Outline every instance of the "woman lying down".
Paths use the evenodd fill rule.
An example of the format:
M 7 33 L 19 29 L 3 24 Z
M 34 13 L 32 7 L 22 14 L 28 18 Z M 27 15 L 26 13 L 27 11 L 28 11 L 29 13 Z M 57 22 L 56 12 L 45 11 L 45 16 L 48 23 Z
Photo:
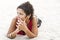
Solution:
M 32 38 L 37 37 L 38 33 L 37 20 L 37 19 L 34 15 L 34 11 L 33 6 L 28 2 L 26 2 L 22 4 L 17 7 L 17 16 L 16 17 L 12 19 L 12 22 L 8 31 L 7 36 L 7 37 L 12 39 L 16 37 L 16 35 L 19 35 L 17 34 L 22 35 L 26 35 L 30 38 Z

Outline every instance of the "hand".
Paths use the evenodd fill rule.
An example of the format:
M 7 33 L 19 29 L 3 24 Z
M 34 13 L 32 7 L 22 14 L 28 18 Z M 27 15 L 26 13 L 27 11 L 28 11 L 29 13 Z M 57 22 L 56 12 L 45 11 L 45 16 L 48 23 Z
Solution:
M 20 30 L 24 30 L 23 31 L 27 28 L 25 21 L 26 20 L 22 21 L 19 17 L 18 20 L 16 27 Z

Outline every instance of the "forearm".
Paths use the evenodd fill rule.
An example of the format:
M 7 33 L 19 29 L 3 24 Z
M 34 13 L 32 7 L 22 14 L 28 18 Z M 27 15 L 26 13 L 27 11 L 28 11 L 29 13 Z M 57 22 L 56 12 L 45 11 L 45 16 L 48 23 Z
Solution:
M 16 35 L 19 31 L 17 28 L 16 30 L 8 34 L 7 33 L 7 37 L 11 38 L 11 39 L 16 37 Z
M 10 34 L 15 34 L 15 35 L 21 30 L 17 29 L 15 31 Z
M 32 33 L 27 27 L 24 31 L 29 38 L 33 38 L 37 36 L 37 35 L 33 33 Z

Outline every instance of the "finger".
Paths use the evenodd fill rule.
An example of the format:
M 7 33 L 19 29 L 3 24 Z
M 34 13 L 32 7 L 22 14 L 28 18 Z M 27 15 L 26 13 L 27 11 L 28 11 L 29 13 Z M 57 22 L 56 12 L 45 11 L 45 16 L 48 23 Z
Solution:
M 20 19 L 19 16 L 18 19 Z
M 21 22 L 22 21 L 19 17 L 18 20 L 18 22 Z
M 21 18 L 18 18 L 19 21 L 22 21 Z
M 23 21 L 19 21 L 17 22 L 21 24 L 22 23 L 23 25 Z
M 23 23 L 18 23 L 17 21 L 17 25 L 19 25 Z
M 16 24 L 19 26 L 24 24 L 20 22 L 16 22 Z
M 15 26 L 18 28 L 18 25 Z
M 18 22 L 15 23 L 18 24 Z
M 17 26 L 20 27 L 22 25 L 20 24 Z
M 20 24 L 23 24 L 21 25 L 25 24 L 25 21 L 20 21 Z
M 17 29 L 18 28 L 22 25 L 16 25 Z
M 20 20 L 17 21 L 20 22 Z
M 18 17 L 18 20 L 22 19 Z
M 19 19 L 18 22 L 18 23 L 22 23 Z
M 20 26 L 16 25 L 17 29 L 19 29 L 19 27 Z
M 26 21 L 22 21 L 19 17 L 18 19 L 18 23 L 22 24 L 20 23 L 24 24 L 25 22 Z

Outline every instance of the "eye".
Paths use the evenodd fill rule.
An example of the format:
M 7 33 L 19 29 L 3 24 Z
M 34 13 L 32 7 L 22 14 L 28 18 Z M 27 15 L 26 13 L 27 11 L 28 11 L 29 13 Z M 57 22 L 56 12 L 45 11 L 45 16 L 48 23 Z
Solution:
M 20 13 L 18 14 L 22 15 L 24 14 Z
M 20 13 L 16 12 L 18 13 L 17 14 L 22 15 L 24 14 Z

